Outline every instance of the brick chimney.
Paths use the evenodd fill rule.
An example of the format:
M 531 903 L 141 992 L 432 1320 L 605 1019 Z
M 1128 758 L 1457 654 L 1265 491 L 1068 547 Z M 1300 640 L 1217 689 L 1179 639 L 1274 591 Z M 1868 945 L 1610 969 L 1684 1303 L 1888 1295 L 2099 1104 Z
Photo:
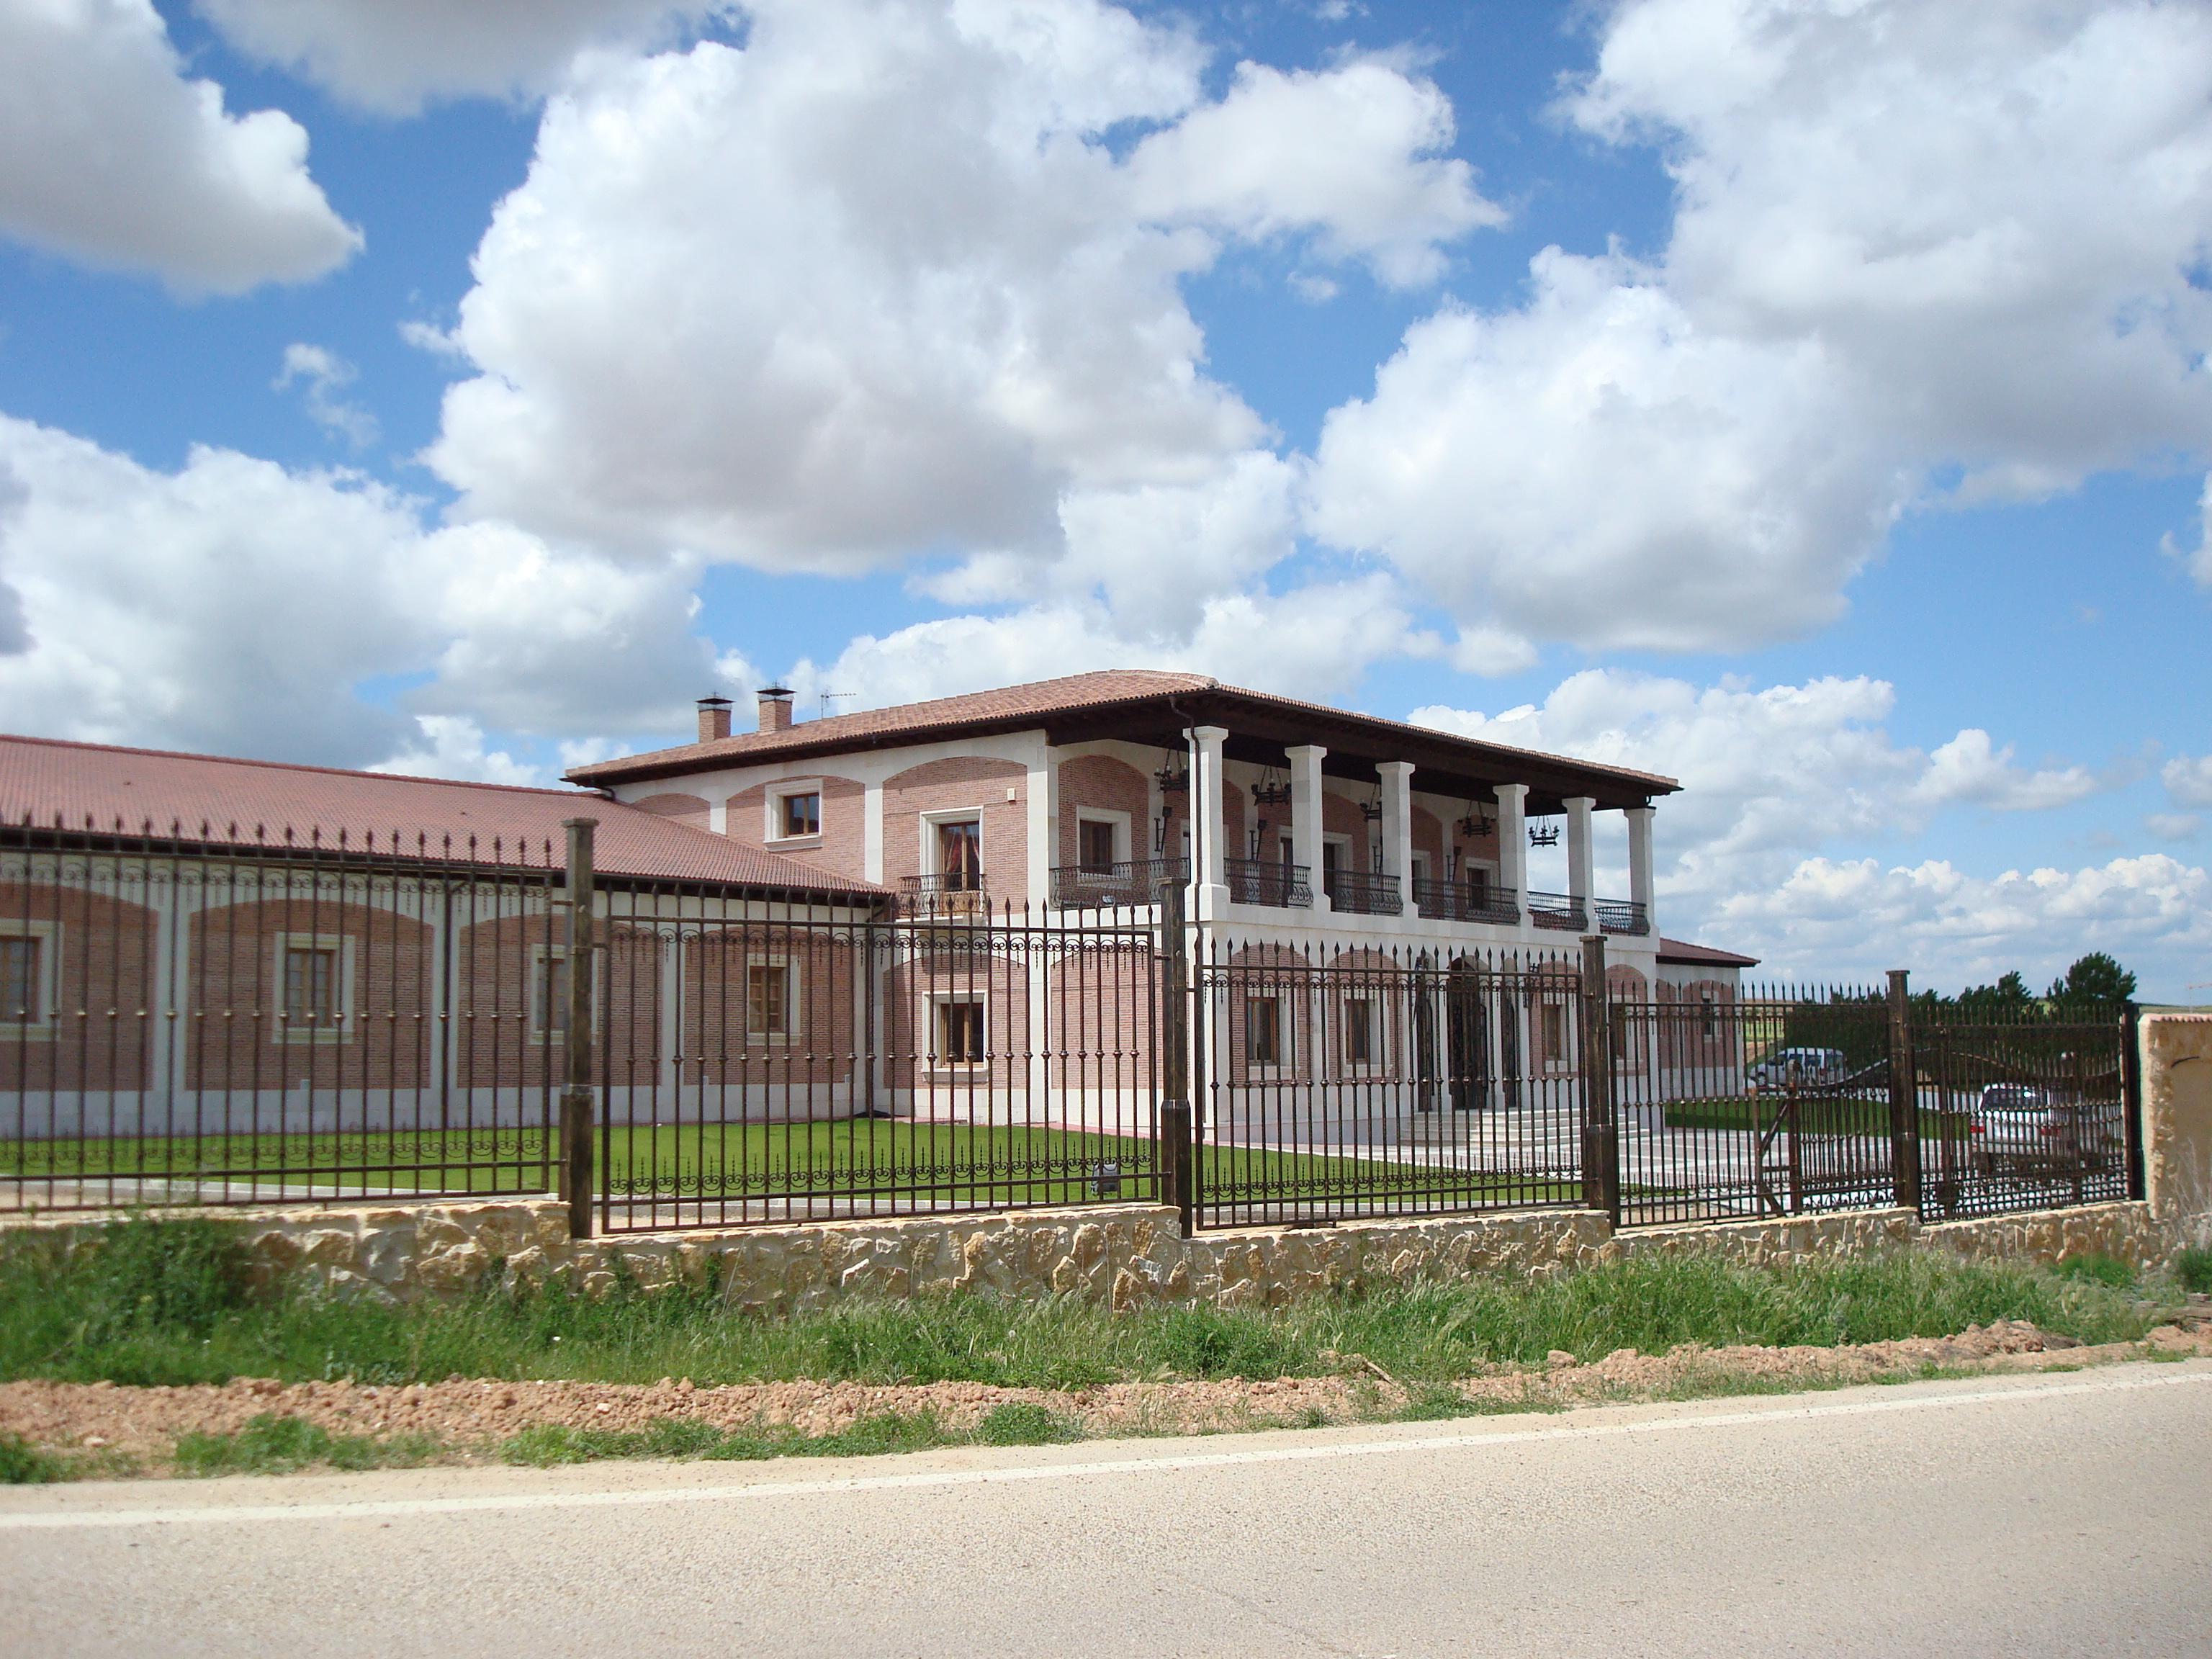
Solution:
M 721 696 L 708 696 L 697 701 L 698 742 L 706 743 L 728 738 L 732 729 L 731 701 Z
M 793 692 L 788 687 L 771 686 L 758 690 L 758 730 L 763 732 L 787 731 L 793 724 Z

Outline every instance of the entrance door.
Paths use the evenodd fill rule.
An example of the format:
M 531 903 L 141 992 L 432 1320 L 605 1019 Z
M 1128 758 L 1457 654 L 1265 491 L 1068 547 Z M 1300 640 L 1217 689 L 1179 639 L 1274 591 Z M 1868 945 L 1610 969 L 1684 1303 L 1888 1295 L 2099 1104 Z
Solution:
M 1519 1108 L 1522 1102 L 1522 1070 L 1519 1012 L 1515 997 L 1506 992 L 1498 998 L 1499 1067 L 1503 1087 L 1504 1103 L 1510 1109 Z
M 1476 1110 L 1489 1103 L 1491 1085 L 1489 1024 L 1482 985 L 1478 973 L 1463 960 L 1454 964 L 1448 975 L 1446 990 L 1448 1081 L 1454 1111 Z

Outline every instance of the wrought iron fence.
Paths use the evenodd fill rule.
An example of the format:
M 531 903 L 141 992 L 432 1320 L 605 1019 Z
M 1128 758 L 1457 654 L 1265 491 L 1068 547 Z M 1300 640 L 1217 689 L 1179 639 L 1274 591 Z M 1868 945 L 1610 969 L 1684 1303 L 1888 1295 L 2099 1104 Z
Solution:
M 1180 858 L 1119 861 L 1102 866 L 1054 866 L 1051 872 L 1053 904 L 1063 908 L 1102 908 L 1152 905 L 1162 884 L 1186 884 L 1189 878 L 1188 860 Z
M 380 835 L 328 840 L 209 825 L 14 827 L 0 831 L 0 1209 L 64 1210 L 165 1203 L 232 1204 L 431 1193 L 495 1194 L 545 1191 L 555 1177 L 554 1103 L 563 1066 L 556 1026 L 564 877 L 554 846 Z
M 1334 868 L 1324 872 L 1324 890 L 1333 909 L 1341 912 L 1366 915 L 1395 915 L 1401 913 L 1402 902 L 1397 877 L 1385 873 Z
M 1579 966 L 1568 957 L 1537 953 L 1310 945 L 1206 932 L 1194 969 L 1195 1212 L 1207 1224 L 1581 1204 L 1582 1093 L 1566 1047 Z
M 1399 943 L 1324 945 L 1284 923 L 1241 931 L 1181 921 L 1181 888 L 1142 921 L 1078 905 L 1021 912 L 956 887 L 921 913 L 864 899 L 836 908 L 707 884 L 579 878 L 590 905 L 571 908 L 570 848 L 384 836 L 353 840 L 112 826 L 0 827 L 0 1209 L 571 1191 L 573 1224 L 623 1230 L 1163 1198 L 1209 1225 L 1548 1206 L 1595 1206 L 1626 1224 L 1757 1217 L 1905 1202 L 1935 1218 L 2094 1201 L 2141 1192 L 2140 1125 L 2122 1024 L 2089 1010 L 1959 1007 L 1886 988 L 1655 983 L 1594 936 L 1555 951 Z M 1299 902 L 1302 867 L 1232 863 L 1236 884 Z M 1115 868 L 1129 880 L 1183 873 L 1169 860 Z
M 705 903 L 685 888 L 636 886 L 602 896 L 606 969 L 617 982 L 641 988 L 650 1005 L 607 1029 L 599 1133 L 599 1220 L 613 1231 L 1036 1206 L 1156 1197 L 1159 988 L 1154 931 L 988 907 L 932 920 Z

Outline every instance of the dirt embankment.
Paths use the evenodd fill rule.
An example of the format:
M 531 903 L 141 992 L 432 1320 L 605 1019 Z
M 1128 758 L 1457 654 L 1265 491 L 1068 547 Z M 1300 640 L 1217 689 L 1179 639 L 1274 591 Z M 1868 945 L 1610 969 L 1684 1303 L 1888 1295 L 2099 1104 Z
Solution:
M 1304 1379 L 1125 1382 L 1062 1391 L 952 1382 L 909 1385 L 795 1382 L 706 1387 L 672 1379 L 648 1385 L 466 1380 L 391 1387 L 243 1379 L 222 1385 L 162 1388 L 29 1382 L 0 1384 L 0 1430 L 53 1451 L 99 1454 L 101 1463 L 165 1473 L 180 1434 L 235 1431 L 262 1413 L 302 1419 L 340 1436 L 429 1436 L 453 1462 L 493 1459 L 501 1441 L 537 1425 L 635 1431 L 662 1419 L 692 1419 L 726 1430 L 785 1427 L 810 1436 L 837 1432 L 871 1415 L 929 1413 L 951 1435 L 971 1431 L 993 1407 L 1012 1401 L 1036 1402 L 1072 1421 L 1088 1437 L 1216 1431 L 1392 1417 L 1415 1405 L 1441 1413 L 1451 1401 L 1433 1385 L 1407 1385 L 1363 1356 L 1342 1355 L 1339 1374 Z M 1469 1410 L 1550 1408 L 1579 1404 L 1871 1382 L 1937 1371 L 2016 1371 L 2101 1364 L 2146 1356 L 2212 1354 L 2212 1326 L 2194 1320 L 2155 1329 L 2143 1342 L 2084 1346 L 2021 1322 L 2000 1322 L 1951 1336 L 1836 1347 L 1681 1346 L 1659 1356 L 1623 1349 L 1587 1365 L 1558 1352 L 1542 1367 L 1498 1366 L 1453 1384 Z

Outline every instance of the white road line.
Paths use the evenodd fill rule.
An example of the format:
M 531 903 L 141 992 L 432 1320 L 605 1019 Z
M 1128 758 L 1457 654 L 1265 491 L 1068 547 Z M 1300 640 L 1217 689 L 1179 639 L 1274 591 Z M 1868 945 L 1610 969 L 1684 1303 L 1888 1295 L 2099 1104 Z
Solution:
M 698 1503 L 1085 1478 L 1136 1472 L 1179 1472 L 1247 1465 L 1320 1462 L 1571 1440 L 1618 1437 L 1823 1418 L 1855 1416 L 2212 1383 L 2212 1370 L 2168 1375 L 1848 1401 L 1638 1420 L 1286 1446 L 981 1469 L 949 1470 L 615 1492 L 521 1492 L 482 1496 L 57 1512 L 0 1512 L 0 1532 L 268 1522 L 337 1521 L 514 1510 L 576 1509 Z

